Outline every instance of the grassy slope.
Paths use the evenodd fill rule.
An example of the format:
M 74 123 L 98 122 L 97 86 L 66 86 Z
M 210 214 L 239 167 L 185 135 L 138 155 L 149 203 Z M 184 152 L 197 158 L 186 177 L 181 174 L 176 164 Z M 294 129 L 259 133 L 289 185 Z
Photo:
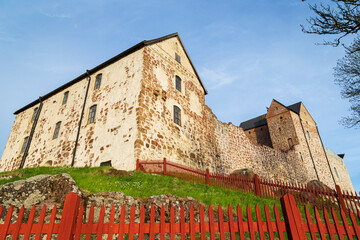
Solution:
M 200 184 L 195 184 L 180 180 L 176 178 L 160 175 L 152 175 L 139 172 L 130 172 L 129 174 L 119 175 L 109 174 L 109 167 L 83 168 L 51 167 L 39 167 L 37 168 L 30 168 L 18 170 L 11 172 L 0 173 L 0 181 L 0 186 L 6 183 L 15 181 L 27 178 L 41 174 L 48 174 L 53 175 L 62 173 L 66 173 L 70 174 L 80 188 L 92 193 L 105 192 L 111 192 L 122 191 L 126 195 L 138 198 L 145 198 L 155 195 L 170 194 L 181 197 L 185 197 L 190 196 L 197 200 L 204 205 L 210 204 L 216 208 L 218 204 L 222 205 L 225 209 L 229 203 L 234 211 L 239 203 L 241 207 L 244 215 L 248 204 L 255 218 L 255 206 L 258 204 L 263 214 L 265 203 L 270 209 L 271 214 L 273 218 L 273 207 L 275 203 L 278 207 L 282 216 L 280 202 L 276 200 L 264 199 L 251 194 L 243 193 L 216 187 L 212 187 Z M 11 175 L 15 177 L 8 179 L 1 178 L 7 175 Z

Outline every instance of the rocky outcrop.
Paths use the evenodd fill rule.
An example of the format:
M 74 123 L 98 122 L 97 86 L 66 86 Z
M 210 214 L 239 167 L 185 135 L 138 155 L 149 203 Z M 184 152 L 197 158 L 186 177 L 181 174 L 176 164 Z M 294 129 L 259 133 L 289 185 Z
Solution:
M 255 174 L 253 170 L 248 168 L 243 168 L 245 169 L 239 169 L 234 171 L 229 175 L 231 176 L 245 178 L 249 179 L 253 179 Z

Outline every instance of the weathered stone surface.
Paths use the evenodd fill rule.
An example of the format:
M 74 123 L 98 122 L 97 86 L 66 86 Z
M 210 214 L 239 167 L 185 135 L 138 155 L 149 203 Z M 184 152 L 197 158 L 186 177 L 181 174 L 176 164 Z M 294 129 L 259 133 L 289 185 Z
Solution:
M 322 182 L 317 180 L 312 180 L 307 183 L 307 187 L 310 188 L 323 191 L 327 191 L 331 192 L 332 190 L 332 189 Z
M 22 204 L 26 209 L 30 208 L 34 205 L 41 207 L 46 204 L 48 208 L 52 208 L 55 203 L 61 208 L 65 200 L 66 195 L 70 192 L 74 192 L 81 195 L 81 191 L 76 184 L 69 174 L 64 173 L 64 174 L 54 176 L 48 175 L 40 175 L 36 176 L 23 180 L 16 181 L 11 183 L 4 184 L 0 189 L 0 205 L 4 205 L 5 209 L 12 205 L 17 208 L 21 208 Z
M 248 168 L 243 168 L 245 169 L 241 169 L 233 171 L 230 175 L 231 176 L 235 176 L 243 178 L 252 179 L 253 179 L 255 174 L 253 170 Z

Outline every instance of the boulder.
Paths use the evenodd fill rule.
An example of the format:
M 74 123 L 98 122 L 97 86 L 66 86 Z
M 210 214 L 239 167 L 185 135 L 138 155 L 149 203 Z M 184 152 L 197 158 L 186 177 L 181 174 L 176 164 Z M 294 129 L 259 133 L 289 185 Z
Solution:
M 332 189 L 322 182 L 317 180 L 312 180 L 307 183 L 307 187 L 310 188 L 322 191 L 327 191 L 329 192 L 334 191 Z
M 231 176 L 240 177 L 242 178 L 253 179 L 255 174 L 253 170 L 248 168 L 243 168 L 245 169 L 239 169 L 234 171 L 229 175 Z

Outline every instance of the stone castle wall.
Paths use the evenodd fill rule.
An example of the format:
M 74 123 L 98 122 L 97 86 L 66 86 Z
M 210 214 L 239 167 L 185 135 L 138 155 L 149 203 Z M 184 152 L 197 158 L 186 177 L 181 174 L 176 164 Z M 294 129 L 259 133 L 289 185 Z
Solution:
M 209 168 L 212 172 L 229 173 L 237 169 L 250 168 L 261 177 L 303 183 L 316 178 L 313 162 L 309 154 L 312 154 L 321 181 L 332 187 L 329 168 L 322 159 L 325 155 L 319 146 L 321 139 L 314 137 L 308 140 L 310 149 L 304 145 L 305 137 L 301 130 L 299 116 L 292 112 L 283 114 L 284 119 L 280 125 L 276 123 L 272 124 L 270 119 L 269 129 L 283 127 L 292 118 L 293 130 L 276 142 L 275 146 L 281 146 L 280 150 L 269 147 L 274 137 L 264 131 L 267 139 L 258 143 L 259 137 L 252 139 L 239 127 L 219 121 L 205 102 L 204 90 L 188 57 L 178 38 L 171 38 L 143 48 L 102 69 L 91 75 L 92 82 L 90 86 L 76 154 L 75 166 L 99 166 L 101 162 L 110 161 L 115 168 L 126 170 L 135 170 L 136 159 L 147 160 L 157 160 L 165 158 L 178 163 L 201 169 Z M 45 100 L 27 158 L 25 167 L 32 167 L 46 164 L 56 166 L 70 166 L 75 145 L 76 136 L 87 85 L 87 81 L 84 79 Z M 20 151 L 25 137 L 29 135 L 32 124 L 31 119 L 35 106 L 20 113 L 16 116 L 12 130 L 0 163 L 0 171 L 14 170 L 19 167 L 22 155 Z M 97 107 L 95 123 L 87 124 L 89 108 L 96 103 Z M 174 105 L 181 109 L 181 125 L 174 123 Z M 95 78 L 98 73 L 103 74 L 101 88 L 94 90 Z M 52 139 L 55 126 L 58 121 L 62 122 L 58 139 Z M 179 92 L 175 87 L 175 76 L 180 76 L 183 88 Z M 62 105 L 63 94 L 69 90 L 68 104 Z M 339 161 L 332 161 L 341 174 L 345 174 L 346 168 L 336 165 Z M 304 129 L 314 136 L 316 128 L 306 125 Z M 288 146 L 288 135 L 293 136 L 294 148 Z M 175 52 L 181 57 L 181 64 L 174 60 Z M 339 184 L 348 184 L 347 179 Z M 310 120 L 304 117 L 304 121 Z

